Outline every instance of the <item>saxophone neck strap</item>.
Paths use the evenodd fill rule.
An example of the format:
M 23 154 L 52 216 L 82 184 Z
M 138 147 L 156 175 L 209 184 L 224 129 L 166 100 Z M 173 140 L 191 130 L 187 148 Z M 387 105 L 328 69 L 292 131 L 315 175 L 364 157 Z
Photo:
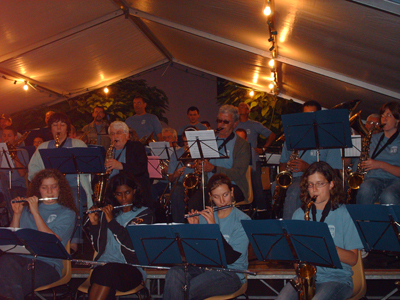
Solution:
M 373 154 L 372 154 L 371 158 L 374 159 L 388 146 L 398 137 L 399 133 L 399 131 L 396 131 L 388 140 L 378 151 L 378 149 L 385 136 L 384 133 L 382 135 L 377 145 L 374 150 Z
M 326 218 L 331 210 L 331 202 L 329 199 L 325 206 L 322 212 L 322 214 L 321 218 L 319 222 L 324 222 Z M 313 221 L 316 221 L 316 207 L 314 203 L 311 208 Z

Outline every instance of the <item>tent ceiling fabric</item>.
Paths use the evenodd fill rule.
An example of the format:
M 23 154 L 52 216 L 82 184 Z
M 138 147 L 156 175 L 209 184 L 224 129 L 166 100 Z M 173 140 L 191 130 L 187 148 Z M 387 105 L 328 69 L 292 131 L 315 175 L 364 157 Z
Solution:
M 268 91 L 270 73 L 267 63 L 270 57 L 266 17 L 262 13 L 264 0 L 212 0 L 193 1 L 181 0 L 167 1 L 155 0 L 115 1 L 109 0 L 27 1 L 5 1 L 0 12 L 0 75 L 6 80 L 0 80 L 0 112 L 11 113 L 84 93 L 161 64 L 170 60 L 261 90 Z M 400 99 L 399 71 L 400 67 L 398 31 L 400 27 L 400 17 L 395 15 L 348 1 L 274 0 L 275 28 L 278 32 L 278 80 L 282 97 L 303 101 L 316 100 L 328 108 L 345 101 L 361 99 L 360 109 L 366 114 L 376 112 L 384 102 Z M 20 83 L 14 85 L 13 80 L 26 80 L 38 85 L 43 92 L 31 90 L 23 91 Z M 121 4 L 125 6 L 125 11 L 120 8 Z

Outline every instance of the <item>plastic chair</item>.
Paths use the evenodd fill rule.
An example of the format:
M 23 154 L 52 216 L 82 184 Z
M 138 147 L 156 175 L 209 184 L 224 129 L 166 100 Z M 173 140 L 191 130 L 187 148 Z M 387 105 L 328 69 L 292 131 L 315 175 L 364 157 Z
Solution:
M 247 290 L 248 283 L 247 279 L 246 282 L 242 285 L 240 289 L 233 293 L 228 295 L 222 295 L 210 297 L 205 299 L 206 300 L 218 300 L 233 299 L 239 296 L 244 295 L 247 300 L 248 298 L 249 297 L 245 294 Z
M 40 298 L 45 300 L 38 292 L 51 289 L 53 293 L 53 299 L 56 299 L 56 293 L 55 288 L 64 285 L 68 284 L 70 280 L 72 275 L 72 271 L 71 262 L 70 260 L 63 260 L 63 266 L 61 278 L 57 281 L 47 285 L 39 287 L 35 289 L 35 295 L 39 297 Z M 67 242 L 66 249 L 69 254 L 70 252 L 70 241 Z
M 142 282 L 142 283 L 133 289 L 125 292 L 117 291 L 115 296 L 117 297 L 135 294 L 137 295 L 138 299 L 142 299 L 141 294 L 140 296 L 139 291 L 145 288 L 145 282 Z M 88 294 L 89 289 L 90 285 L 90 281 L 91 275 L 93 270 L 91 270 L 88 278 L 78 287 L 77 292 L 75 299 L 77 299 L 78 293 L 79 292 L 86 294 Z M 149 293 L 145 293 L 148 295 L 143 299 L 148 299 L 149 297 Z M 93 257 L 96 257 L 97 253 L 98 252 L 95 252 Z
M 246 179 L 248 183 L 249 189 L 249 195 L 247 201 L 243 201 L 236 203 L 236 206 L 247 205 L 251 204 L 252 203 L 254 198 L 253 193 L 251 177 L 251 166 L 249 166 L 246 172 Z
M 352 280 L 353 278 L 353 292 L 352 296 L 347 300 L 357 300 L 362 298 L 365 296 L 367 287 L 363 264 L 360 250 L 358 250 L 358 257 L 356 265 L 355 264 L 352 268 L 353 272 Z

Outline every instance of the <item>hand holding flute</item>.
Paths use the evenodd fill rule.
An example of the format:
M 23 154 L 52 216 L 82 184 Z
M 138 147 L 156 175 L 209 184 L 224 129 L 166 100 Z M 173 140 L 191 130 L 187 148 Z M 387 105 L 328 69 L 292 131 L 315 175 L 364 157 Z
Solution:
M 231 208 L 235 205 L 231 204 L 227 205 L 218 207 L 214 207 L 206 206 L 206 210 L 205 208 L 204 210 L 199 212 L 192 210 L 190 214 L 185 215 L 185 218 L 187 218 L 189 223 L 192 224 L 198 224 L 199 222 L 199 216 L 202 215 L 206 220 L 208 224 L 215 224 L 214 212 L 217 211 L 226 209 Z

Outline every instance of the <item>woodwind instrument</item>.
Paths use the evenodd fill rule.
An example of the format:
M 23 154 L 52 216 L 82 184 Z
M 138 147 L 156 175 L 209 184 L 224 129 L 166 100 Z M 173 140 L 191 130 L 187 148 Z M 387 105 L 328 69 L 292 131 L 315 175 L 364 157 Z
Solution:
M 234 207 L 234 204 L 229 204 L 231 205 L 228 205 L 220 207 L 214 207 L 213 211 L 215 212 L 216 211 L 223 210 L 229 208 Z M 195 213 L 193 214 L 185 214 L 184 217 L 187 218 L 193 217 L 201 215 L 200 213 Z
M 47 201 L 56 200 L 59 198 L 57 197 L 49 197 L 47 198 L 39 198 L 38 201 Z M 28 201 L 24 199 L 19 199 L 21 200 L 12 200 L 11 203 L 17 203 L 28 202 Z
M 127 204 L 118 206 L 114 206 L 113 209 L 118 209 L 131 206 L 134 204 L 130 203 L 132 204 Z M 90 210 L 86 211 L 86 215 L 87 214 L 98 212 L 102 212 L 102 209 L 99 208 L 99 209 Z
M 59 142 L 60 137 L 60 133 L 57 133 L 55 137 L 55 148 L 59 148 L 60 146 L 60 140 Z
M 93 193 L 94 195 L 94 202 L 98 204 L 99 206 L 103 206 L 105 199 L 105 193 L 107 188 L 109 177 L 111 173 L 111 170 L 108 170 L 104 173 L 96 173 L 97 179 L 98 177 L 98 181 L 95 185 Z M 113 158 L 113 153 L 115 142 L 114 140 L 109 147 L 106 154 L 106 157 L 105 161 L 106 161 Z

